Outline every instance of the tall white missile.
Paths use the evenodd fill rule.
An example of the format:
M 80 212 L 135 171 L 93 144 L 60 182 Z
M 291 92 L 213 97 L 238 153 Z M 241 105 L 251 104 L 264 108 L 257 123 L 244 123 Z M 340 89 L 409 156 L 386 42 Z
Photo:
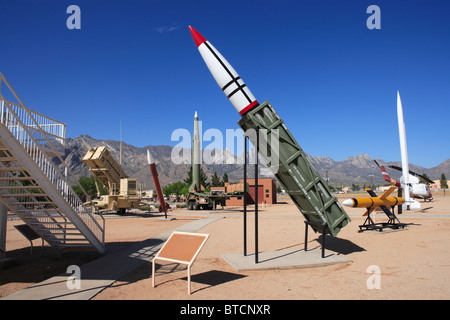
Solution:
M 402 168 L 402 174 L 401 183 L 404 190 L 404 197 L 405 201 L 404 205 L 408 211 L 411 207 L 416 208 L 420 208 L 420 203 L 410 198 L 410 181 L 409 166 L 407 150 L 406 133 L 404 119 L 402 104 L 399 92 L 397 90 L 397 110 L 398 120 L 399 134 L 401 154 Z
M 398 126 L 399 130 L 400 148 L 401 152 L 402 170 L 403 176 L 404 190 L 405 196 L 404 194 L 406 209 L 409 209 L 410 196 L 409 183 L 409 166 L 408 162 L 407 149 L 406 136 L 404 119 L 402 105 L 400 95 L 398 90 L 397 93 L 397 106 Z
M 199 123 L 197 111 L 196 110 L 194 117 L 194 131 L 192 143 L 192 183 L 189 190 L 199 192 L 203 189 L 200 183 L 200 179 L 201 149 L 200 140 L 199 127 Z

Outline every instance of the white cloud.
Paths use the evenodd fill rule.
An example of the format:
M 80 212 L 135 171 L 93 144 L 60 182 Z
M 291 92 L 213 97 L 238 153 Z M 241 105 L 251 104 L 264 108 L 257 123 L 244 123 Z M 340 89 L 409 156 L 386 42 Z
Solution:
M 154 30 L 161 34 L 174 31 L 180 28 L 180 26 L 174 25 L 169 25 L 171 26 L 167 26 L 155 27 L 153 28 Z

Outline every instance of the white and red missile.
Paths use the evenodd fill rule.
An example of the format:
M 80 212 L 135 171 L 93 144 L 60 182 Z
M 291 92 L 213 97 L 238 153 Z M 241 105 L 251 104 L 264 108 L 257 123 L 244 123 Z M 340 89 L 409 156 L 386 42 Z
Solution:
M 157 194 L 160 204 L 160 211 L 165 213 L 167 216 L 167 209 L 164 197 L 159 180 L 155 162 L 154 161 L 150 154 L 149 150 L 147 150 L 147 154 L 148 162 L 153 179 Z
M 240 115 L 244 115 L 248 111 L 254 107 L 259 105 L 259 103 L 236 71 L 220 53 L 215 48 L 212 44 L 203 37 L 200 33 L 190 26 L 189 27 L 193 38 L 204 61 L 221 89 L 239 113 Z

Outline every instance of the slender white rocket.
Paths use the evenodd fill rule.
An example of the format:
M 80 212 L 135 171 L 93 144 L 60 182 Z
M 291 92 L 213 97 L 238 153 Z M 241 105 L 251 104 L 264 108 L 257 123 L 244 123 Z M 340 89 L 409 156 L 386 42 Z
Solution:
M 191 33 L 201 55 L 208 68 L 215 79 L 219 86 L 238 112 L 242 115 L 259 104 L 253 95 L 239 75 L 223 56 L 215 48 L 215 47 L 193 28 L 189 26 Z
M 400 95 L 397 90 L 397 110 L 398 120 L 399 134 L 401 154 L 402 168 L 403 179 L 404 187 L 404 192 L 405 204 L 408 206 L 410 202 L 409 175 L 409 167 L 407 151 L 406 135 L 404 119 L 402 105 Z

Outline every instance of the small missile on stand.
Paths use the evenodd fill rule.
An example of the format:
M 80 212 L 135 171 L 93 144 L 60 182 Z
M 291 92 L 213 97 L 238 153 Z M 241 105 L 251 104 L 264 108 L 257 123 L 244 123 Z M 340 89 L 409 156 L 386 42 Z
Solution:
M 267 155 L 277 151 L 272 149 L 271 140 L 272 133 L 278 132 L 279 142 L 279 163 L 269 165 L 283 188 L 287 190 L 290 197 L 316 232 L 324 230 L 335 237 L 341 229 L 349 223 L 350 219 L 343 208 L 332 194 L 327 184 L 314 168 L 311 162 L 291 134 L 282 120 L 267 101 L 262 104 L 259 103 L 236 71 L 211 43 L 204 38 L 198 31 L 189 26 L 194 41 L 205 63 L 221 89 L 242 117 L 238 124 L 246 133 L 253 129 L 257 132 L 261 129 L 267 129 L 267 138 L 259 140 L 267 143 Z M 256 137 L 249 136 L 251 143 L 256 146 Z M 265 155 L 260 154 L 268 166 L 270 161 Z M 311 121 L 309 118 L 302 121 Z M 317 128 L 318 133 L 321 128 Z
M 343 201 L 343 205 L 350 207 L 357 208 L 369 208 L 372 210 L 378 207 L 393 207 L 398 205 L 402 205 L 405 201 L 405 199 L 400 197 L 391 197 L 387 196 L 394 191 L 397 187 L 394 186 L 388 189 L 380 198 L 370 189 L 365 190 L 372 196 L 370 197 L 354 198 L 350 198 Z M 364 215 L 364 216 L 368 214 L 367 211 Z
M 147 150 L 147 154 L 148 162 L 152 176 L 153 180 L 157 193 L 158 198 L 160 203 L 160 211 L 165 213 L 165 219 L 167 219 L 167 210 L 166 203 L 164 197 L 159 180 L 155 162 L 154 161 L 150 154 L 149 150 Z
M 400 206 L 405 203 L 405 199 L 401 197 L 392 197 L 388 196 L 398 187 L 392 186 L 381 196 L 379 198 L 371 188 L 364 189 L 369 193 L 370 197 L 350 198 L 343 201 L 343 205 L 355 208 L 367 208 L 363 216 L 367 216 L 364 224 L 359 226 L 360 232 L 364 230 L 376 230 L 381 231 L 387 227 L 395 229 L 399 228 L 403 228 L 406 224 L 400 222 L 394 214 L 394 210 L 395 206 L 401 207 Z M 379 223 L 375 223 L 372 219 L 370 215 L 377 208 L 381 208 L 388 218 L 388 222 Z

